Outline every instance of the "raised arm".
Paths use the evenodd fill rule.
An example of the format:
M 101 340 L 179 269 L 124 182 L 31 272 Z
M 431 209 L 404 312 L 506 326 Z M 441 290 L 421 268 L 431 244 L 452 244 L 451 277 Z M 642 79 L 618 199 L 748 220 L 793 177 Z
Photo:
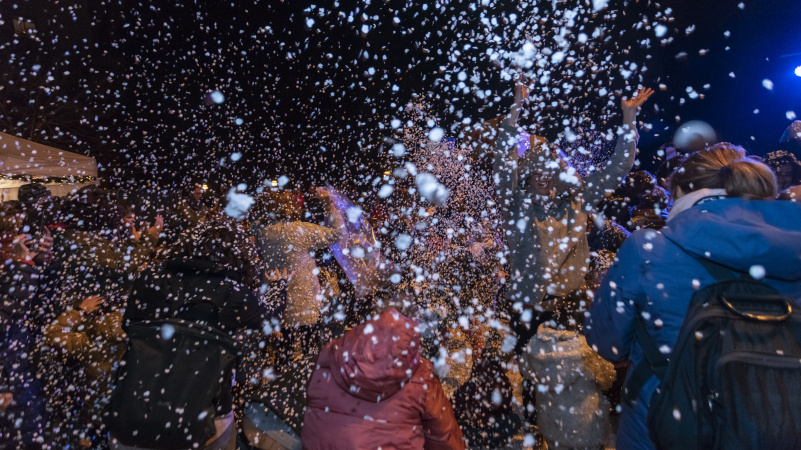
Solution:
M 509 214 L 515 191 L 518 187 L 518 176 L 517 172 L 518 160 L 518 132 L 516 127 L 522 105 L 528 94 L 527 89 L 523 84 L 517 84 L 515 90 L 515 99 L 511 110 L 501 122 L 497 130 L 493 171 L 494 180 L 496 185 L 497 196 L 505 223 L 510 219 Z
M 605 163 L 601 163 L 597 170 L 588 176 L 585 181 L 588 188 L 585 193 L 585 204 L 590 207 L 594 207 L 609 193 L 618 187 L 621 181 L 630 171 L 633 166 L 636 156 L 636 146 L 638 138 L 636 119 L 637 113 L 641 105 L 653 94 L 653 90 L 649 88 L 640 88 L 631 99 L 622 99 L 621 104 L 623 115 L 623 123 L 617 132 L 618 136 L 617 143 L 613 154 Z

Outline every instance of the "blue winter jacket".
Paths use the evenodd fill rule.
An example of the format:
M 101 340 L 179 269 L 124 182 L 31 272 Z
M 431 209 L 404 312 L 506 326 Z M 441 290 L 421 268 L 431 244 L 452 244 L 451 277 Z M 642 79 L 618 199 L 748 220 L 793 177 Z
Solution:
M 642 350 L 634 335 L 633 324 L 638 313 L 644 318 L 650 335 L 661 351 L 669 351 L 675 344 L 693 293 L 715 281 L 695 258 L 705 258 L 737 271 L 759 273 L 761 265 L 766 275 L 764 281 L 795 301 L 795 306 L 801 306 L 801 206 L 793 202 L 781 201 L 752 201 L 736 198 L 727 198 L 703 202 L 679 213 L 659 231 L 645 229 L 633 232 L 619 250 L 615 263 L 608 273 L 595 297 L 585 328 L 587 340 L 603 357 L 611 361 L 631 360 L 634 367 L 643 359 Z M 624 404 L 616 443 L 619 450 L 655 448 L 650 441 L 646 423 L 648 403 L 659 381 L 653 376 L 642 390 L 636 410 Z

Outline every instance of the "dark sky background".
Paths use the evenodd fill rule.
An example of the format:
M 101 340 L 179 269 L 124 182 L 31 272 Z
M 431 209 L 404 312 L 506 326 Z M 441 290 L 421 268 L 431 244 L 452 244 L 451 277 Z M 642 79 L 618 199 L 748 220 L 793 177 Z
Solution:
M 205 180 L 213 184 L 256 183 L 286 175 L 299 187 L 327 183 L 350 188 L 364 187 L 372 177 L 399 164 L 386 151 L 410 121 L 423 136 L 432 125 L 446 128 L 446 137 L 458 137 L 464 118 L 477 122 L 498 116 L 510 106 L 513 82 L 502 80 L 501 68 L 489 61 L 487 49 L 517 51 L 526 37 L 513 32 L 523 22 L 528 35 L 551 39 L 563 12 L 587 2 L 403 1 L 219 1 L 177 2 L 118 0 L 112 2 L 12 0 L 0 4 L 3 40 L 0 55 L 10 63 L 4 69 L 0 126 L 3 130 L 97 157 L 108 180 L 154 180 L 166 185 Z M 789 121 L 788 111 L 801 112 L 801 79 L 792 73 L 801 63 L 801 2 L 789 0 L 739 2 L 728 0 L 673 1 L 610 1 L 605 11 L 580 16 L 567 39 L 575 43 L 577 32 L 604 28 L 600 37 L 588 45 L 572 45 L 578 62 L 559 66 L 537 94 L 543 105 L 533 105 L 529 124 L 551 140 L 560 137 L 566 119 L 607 130 L 616 125 L 620 91 L 629 92 L 640 83 L 660 89 L 640 116 L 653 127 L 640 133 L 645 168 L 655 148 L 669 140 L 679 124 L 696 118 L 710 123 L 722 138 L 745 146 L 758 155 L 772 150 Z M 33 20 L 37 33 L 14 35 L 13 18 Z M 412 100 L 426 107 L 427 117 L 414 117 L 403 109 Z M 567 80 L 578 81 L 571 93 L 553 91 Z M 637 63 L 628 80 L 620 76 L 620 68 Z M 212 101 L 209 94 L 217 89 L 226 97 L 220 105 Z M 587 76 L 567 75 L 591 61 Z M 655 37 L 654 23 L 668 27 L 663 39 Z M 392 130 L 391 120 L 401 119 L 401 129 Z M 465 73 L 464 89 L 458 88 L 460 71 Z M 762 86 L 765 79 L 772 80 L 772 91 Z

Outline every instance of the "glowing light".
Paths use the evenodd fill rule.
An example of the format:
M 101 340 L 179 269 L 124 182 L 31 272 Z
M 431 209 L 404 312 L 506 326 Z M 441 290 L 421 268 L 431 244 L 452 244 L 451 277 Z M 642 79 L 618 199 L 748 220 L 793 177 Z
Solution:
M 207 184 L 203 184 L 201 187 L 201 189 L 205 191 L 209 189 L 208 185 Z
M 225 101 L 225 97 L 223 93 L 219 91 L 215 90 L 216 91 L 211 92 L 210 97 L 213 102 L 217 104 L 221 104 Z
M 271 184 L 273 187 L 277 187 L 278 186 L 278 182 L 277 180 L 273 180 L 272 179 Z
M 391 171 L 387 171 L 389 170 L 386 171 L 382 174 L 385 176 L 389 176 L 391 173 Z
M 797 76 L 801 77 L 801 66 L 799 66 L 795 68 L 794 73 Z

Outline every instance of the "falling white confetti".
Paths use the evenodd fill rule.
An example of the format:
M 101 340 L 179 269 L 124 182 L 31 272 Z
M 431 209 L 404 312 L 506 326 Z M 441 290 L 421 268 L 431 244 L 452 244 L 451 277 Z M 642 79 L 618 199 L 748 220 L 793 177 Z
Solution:
M 175 328 L 170 324 L 163 324 L 161 327 L 161 333 L 162 339 L 166 340 L 170 340 L 173 336 L 175 332 Z
M 760 265 L 752 265 L 749 270 L 749 275 L 753 278 L 757 280 L 759 280 L 763 279 L 766 275 L 766 270 L 764 266 Z
M 226 197 L 228 202 L 224 210 L 225 214 L 234 219 L 240 220 L 246 217 L 248 209 L 253 205 L 254 199 L 248 194 L 237 192 L 237 188 L 231 188 Z
M 444 136 L 444 129 L 440 127 L 434 127 L 429 134 L 429 138 L 434 142 L 437 143 L 441 141 Z
M 417 188 L 421 196 L 430 202 L 437 206 L 442 205 L 446 202 L 449 195 L 447 188 L 443 185 L 430 173 L 419 173 L 415 180 Z
M 362 208 L 357 206 L 352 206 L 346 210 L 347 219 L 351 223 L 357 223 L 361 217 L 363 213 Z
M 211 92 L 210 97 L 213 102 L 217 104 L 221 104 L 225 101 L 225 97 L 223 93 L 219 91 L 215 90 L 216 91 Z
M 593 12 L 598 12 L 607 7 L 608 3 L 608 0 L 593 0 Z
M 383 199 L 389 197 L 392 193 L 394 189 L 393 186 L 385 184 L 379 189 L 378 196 Z
M 412 242 L 411 236 L 407 234 L 400 234 L 395 240 L 395 247 L 402 251 L 408 249 Z

